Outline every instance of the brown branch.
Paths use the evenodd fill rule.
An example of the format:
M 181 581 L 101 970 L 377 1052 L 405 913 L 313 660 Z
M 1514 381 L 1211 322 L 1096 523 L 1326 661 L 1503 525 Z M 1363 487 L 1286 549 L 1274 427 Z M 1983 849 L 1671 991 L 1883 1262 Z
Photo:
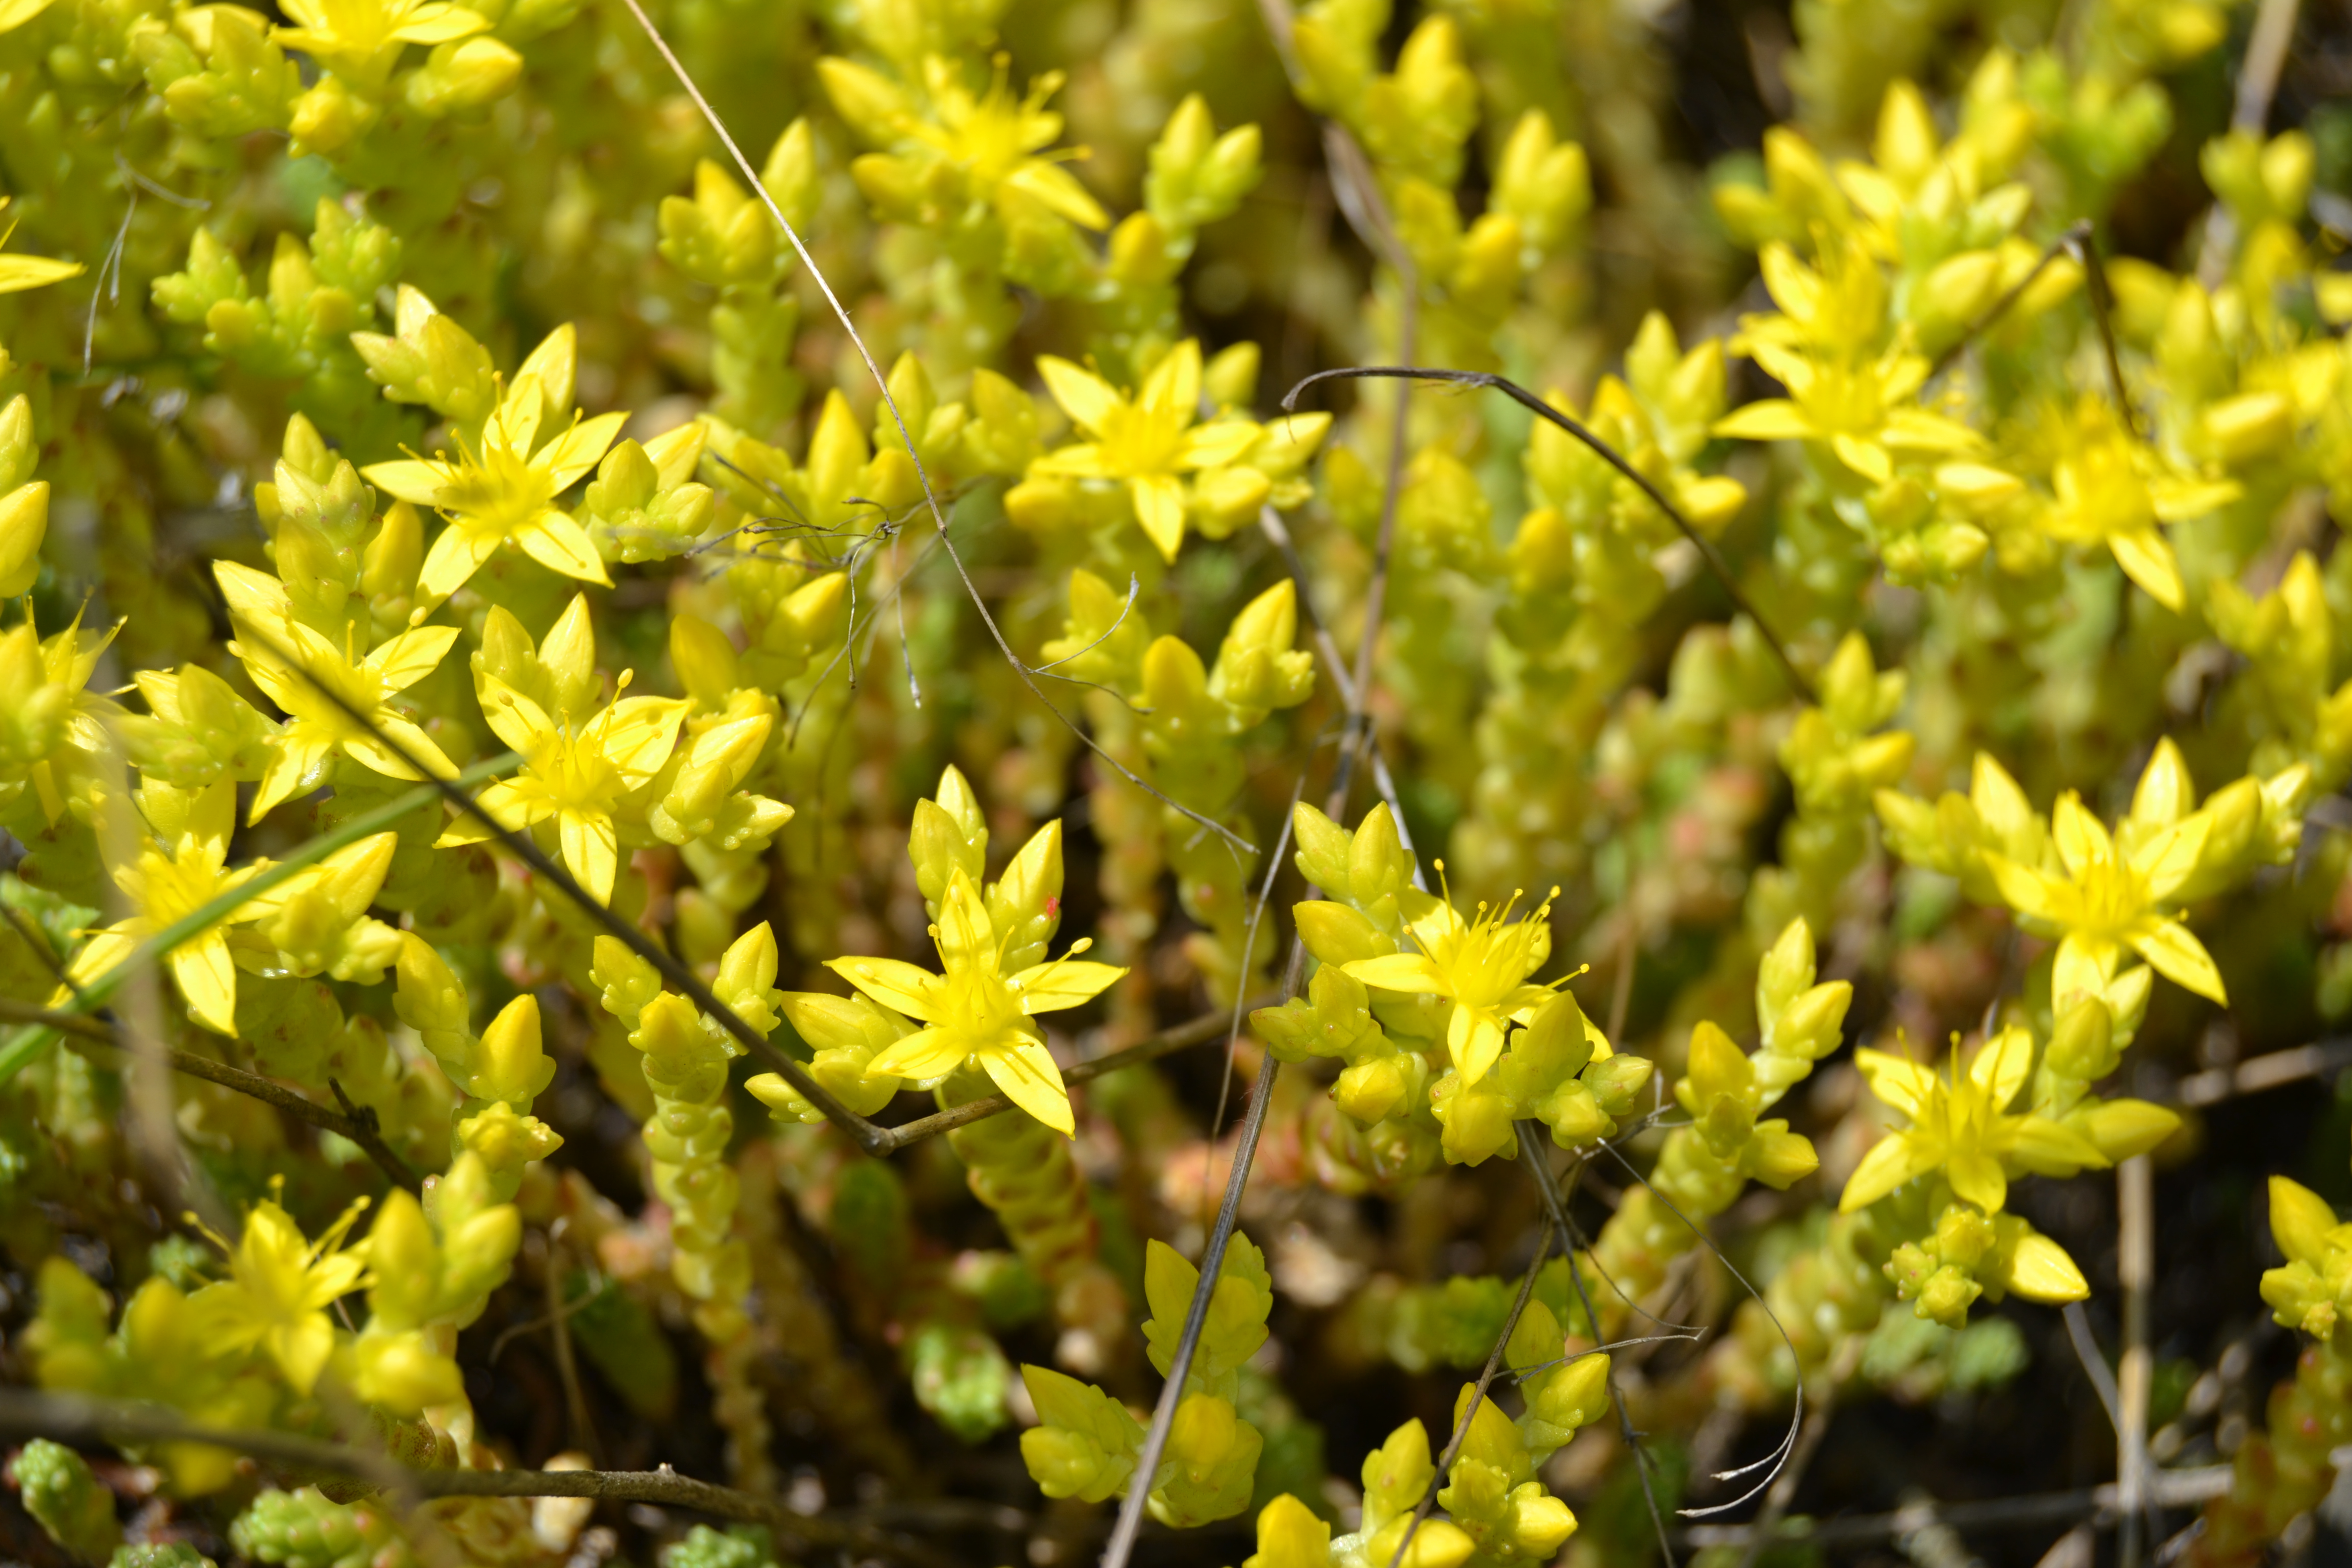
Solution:
M 2338 1038 L 2256 1056 L 2229 1068 L 2212 1068 L 2179 1080 L 2170 1098 L 2173 1103 L 2191 1107 L 2210 1106 L 2241 1095 L 2259 1092 L 2352 1066 L 2352 1039 Z
M 1890 1512 L 1783 1525 L 1770 1539 L 1785 1542 L 1806 1542 L 1825 1546 L 1863 1544 L 1905 1536 L 1936 1523 L 1960 1530 L 2021 1528 L 2087 1518 L 2101 1528 L 2114 1524 L 2121 1495 L 2115 1484 L 2096 1488 L 1971 1502 L 1914 1505 Z M 2185 1470 L 2149 1472 L 2148 1499 L 2167 1508 L 2190 1507 L 2228 1492 L 2232 1473 L 2228 1465 Z M 1681 1532 L 1684 1543 L 1692 1548 L 1743 1547 L 1759 1532 L 1755 1525 L 1692 1526 Z
M 2119 1529 L 2117 1560 L 2120 1568 L 2139 1568 L 2146 1534 L 2147 1453 L 2147 1443 L 2152 1367 L 2148 1339 L 2150 1298 L 2154 1268 L 2154 1206 L 2151 1161 L 2144 1154 L 2123 1161 L 2117 1167 L 2118 1213 L 2118 1275 L 2123 1292 L 2124 1346 L 2117 1371 L 2118 1405 L 2116 1414 Z
M 383 1140 L 373 1108 L 352 1106 L 337 1085 L 330 1085 L 346 1109 L 341 1112 L 320 1106 L 270 1079 L 179 1049 L 166 1047 L 163 1056 L 173 1069 L 264 1101 L 315 1129 L 342 1136 L 363 1151 L 396 1184 L 415 1191 L 420 1179 L 405 1161 Z M 57 1011 L 0 996 L 0 1020 L 42 1025 L 100 1047 L 130 1053 L 135 1049 L 120 1037 L 116 1026 L 102 1018 Z
M 294 1471 L 349 1476 L 413 1500 L 460 1497 L 567 1497 L 661 1505 L 761 1524 L 808 1546 L 891 1555 L 924 1568 L 949 1568 L 949 1560 L 927 1547 L 859 1524 L 798 1513 L 777 1500 L 680 1475 L 666 1465 L 651 1471 L 418 1468 L 403 1465 L 380 1453 L 273 1430 L 218 1427 L 189 1421 L 168 1409 L 124 1401 L 0 1388 L 0 1432 L 83 1446 L 169 1442 L 203 1442 Z

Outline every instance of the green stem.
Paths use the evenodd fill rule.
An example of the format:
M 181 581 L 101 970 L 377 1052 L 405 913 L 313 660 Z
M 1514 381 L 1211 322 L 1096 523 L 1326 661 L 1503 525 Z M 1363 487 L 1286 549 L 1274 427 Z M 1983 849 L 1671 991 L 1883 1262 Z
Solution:
M 428 782 L 310 840 L 296 852 L 209 901 L 153 935 L 110 970 L 81 984 L 72 994 L 59 1000 L 54 1011 L 84 1015 L 103 1007 L 134 972 L 159 960 L 232 914 L 236 909 L 358 840 L 382 831 L 438 797 L 438 787 Z M 0 1046 L 0 1084 L 5 1084 L 60 1037 L 55 1026 L 35 1024 L 19 1030 Z M 520 763 L 520 753 L 508 752 L 478 763 L 457 774 L 453 782 L 460 785 L 477 784 Z

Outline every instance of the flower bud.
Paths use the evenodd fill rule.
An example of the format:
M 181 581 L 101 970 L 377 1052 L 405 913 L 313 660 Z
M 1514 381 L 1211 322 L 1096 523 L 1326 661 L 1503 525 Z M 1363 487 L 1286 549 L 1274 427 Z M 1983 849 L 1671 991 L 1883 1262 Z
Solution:
M 520 76 L 523 58 L 514 48 L 491 36 L 479 35 L 435 46 L 424 65 L 409 76 L 404 92 L 408 104 L 420 112 L 435 118 L 483 108 L 509 91 Z
M 911 117 L 898 86 L 873 69 L 839 58 L 824 58 L 816 62 L 819 78 L 836 111 L 859 137 L 872 145 L 889 145 L 898 139 L 900 125 Z
M 2088 1298 L 2088 1287 L 2074 1262 L 2056 1242 L 2032 1230 L 2022 1219 L 2004 1214 L 1994 1220 L 1999 1238 L 1986 1263 L 1984 1271 L 2011 1291 L 2031 1300 L 2056 1306 Z
M 499 1100 L 525 1110 L 552 1078 L 555 1063 L 542 1052 L 541 1017 L 536 996 L 527 993 L 509 1002 L 484 1030 L 473 1054 L 473 1069 L 464 1084 L 468 1093 L 479 1099 Z
M 594 941 L 590 979 L 600 990 L 602 1007 L 629 1028 L 635 1029 L 646 1006 L 662 992 L 660 977 L 650 963 L 637 955 L 614 937 L 601 934 Z
M 2201 416 L 2202 435 L 2211 452 L 2223 464 L 2236 468 L 2271 454 L 2292 438 L 2294 431 L 2293 408 L 2285 397 L 2275 391 L 2243 395 L 2207 406 Z
M 2148 1152 L 2166 1142 L 2181 1125 L 2180 1116 L 2171 1110 L 2145 1101 L 2126 1099 L 2100 1103 L 2081 1113 L 2081 1131 L 2111 1164 Z
M 778 1025 L 777 1008 L 782 994 L 773 988 L 780 961 L 774 933 L 767 921 L 760 921 L 736 939 L 722 955 L 712 988 L 718 997 L 761 1035 L 772 1033 Z M 725 1043 L 731 1050 L 735 1043 L 730 1036 Z
M 464 1380 L 454 1360 L 432 1349 L 417 1331 L 377 1332 L 373 1325 L 352 1343 L 352 1390 L 364 1402 L 398 1414 L 413 1415 L 431 1405 L 445 1405 L 464 1398 Z
M 1956 1331 L 1965 1325 L 1968 1309 L 1982 1292 L 1982 1288 L 1967 1271 L 1948 1264 L 1934 1270 L 1917 1292 L 1914 1310 L 1917 1317 Z
M 292 140 L 290 156 L 334 156 L 371 128 L 381 116 L 381 107 L 352 90 L 341 76 L 328 72 L 293 101 L 288 128 Z
M 1339 965 L 1396 952 L 1396 944 L 1361 914 L 1341 903 L 1326 900 L 1302 902 L 1294 906 L 1294 916 L 1299 939 L 1318 960 L 1325 964 Z
M 817 164 L 814 132 L 805 115 L 797 117 L 778 138 L 761 170 L 761 184 L 793 230 L 805 232 L 814 221 L 822 195 L 822 173 Z
M 1776 1120 L 1757 1124 L 1745 1162 L 1756 1180 L 1777 1190 L 1783 1190 L 1818 1169 L 1819 1157 L 1809 1139 L 1788 1131 L 1785 1121 Z
M 2053 1074 L 2082 1082 L 2095 1081 L 2114 1070 L 2120 1051 L 2114 1042 L 2113 1016 L 2102 997 L 2085 995 L 2070 1005 L 2055 1023 L 2045 1055 L 2045 1064 Z
M 33 481 L 0 496 L 0 598 L 15 598 L 31 591 L 40 571 L 39 551 L 46 533 L 49 487 L 47 481 Z

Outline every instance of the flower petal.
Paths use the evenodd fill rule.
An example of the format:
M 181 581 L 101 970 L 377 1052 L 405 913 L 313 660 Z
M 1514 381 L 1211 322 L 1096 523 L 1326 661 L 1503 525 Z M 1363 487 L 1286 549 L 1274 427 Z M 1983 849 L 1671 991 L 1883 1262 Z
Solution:
M 969 1054 L 967 1037 L 953 1031 L 934 1027 L 920 1030 L 901 1038 L 870 1059 L 865 1069 L 869 1076 L 890 1076 L 911 1079 L 935 1079 L 960 1067 Z
M 217 927 L 173 950 L 167 962 L 193 1017 L 205 1028 L 235 1038 L 236 973 L 225 935 Z
M 1082 443 L 1061 447 L 1036 459 L 1031 466 L 1030 473 L 1084 478 L 1114 478 L 1098 445 L 1089 443 Z
M 1855 1051 L 1855 1066 L 1877 1100 L 1916 1121 L 1920 1108 L 1937 1089 L 1933 1070 L 1920 1063 L 1864 1047 Z
M 613 704 L 603 733 L 602 749 L 605 757 L 636 784 L 663 769 L 676 747 L 680 720 L 692 704 L 685 699 L 626 698 Z
M 2059 797 L 2053 813 L 2053 835 L 2060 858 L 2068 876 L 2080 879 L 2091 865 L 2115 859 L 2114 843 L 2105 827 L 2083 805 L 2078 795 L 2070 790 Z
M 488 24 L 478 13 L 453 4 L 427 4 L 415 7 L 393 33 L 396 40 L 423 45 L 434 45 L 471 36 L 487 29 Z
M 1223 420 L 1188 430 L 1179 449 L 1178 464 L 1188 468 L 1213 468 L 1233 464 L 1255 444 L 1261 432 L 1259 426 L 1248 420 Z
M 927 1023 L 939 1017 L 935 1001 L 943 979 L 910 963 L 888 958 L 845 957 L 827 961 L 824 965 L 877 1004 Z
M 550 510 L 515 529 L 514 541 L 529 556 L 553 571 L 572 578 L 609 586 L 612 583 L 593 543 L 586 531 L 564 512 Z
M 2173 552 L 2168 542 L 2152 528 L 2108 535 L 2107 541 L 2115 559 L 2127 576 L 2158 602 L 2177 613 L 2185 610 L 2185 591 Z
M 1983 1209 L 1988 1215 L 1999 1212 L 2005 1203 L 2007 1181 L 1997 1162 L 1979 1151 L 1955 1152 L 1946 1165 L 1946 1173 L 1956 1194 Z
M 446 626 L 418 626 L 402 632 L 369 654 L 363 665 L 376 673 L 387 690 L 399 691 L 431 674 L 458 637 L 457 628 Z
M 1420 953 L 1399 953 L 1351 962 L 1343 966 L 1344 973 L 1368 985 L 1411 994 L 1451 994 L 1447 981 L 1429 957 Z
M 615 411 L 580 421 L 533 456 L 531 465 L 547 475 L 551 494 L 560 494 L 594 468 L 610 447 L 626 421 L 626 415 Z
M 1098 231 L 1110 226 L 1108 216 L 1084 186 L 1064 167 L 1037 159 L 1024 161 L 1003 183 L 1036 200 L 1055 214 L 1082 227 Z
M 1990 1106 L 1997 1111 L 2006 1110 L 2022 1088 L 2032 1068 L 2033 1046 L 2031 1032 L 2021 1026 L 2011 1026 L 1979 1048 L 1966 1068 L 1970 1080 L 1986 1091 Z
M 1935 1155 L 1909 1134 L 1898 1133 L 1883 1138 L 1867 1152 L 1848 1180 L 1839 1204 L 1839 1213 L 1851 1213 L 1861 1209 L 1936 1166 Z
M 411 721 L 382 710 L 372 717 L 377 734 L 347 738 L 341 744 L 346 754 L 385 776 L 416 781 L 422 775 L 410 765 L 410 760 L 435 777 L 452 777 L 457 771 L 431 738 Z
M 477 687 L 478 700 L 490 728 L 509 747 L 527 753 L 553 733 L 555 726 L 550 717 L 535 700 L 493 675 L 482 674 Z
M 488 785 L 474 799 L 482 811 L 509 832 L 520 832 L 553 815 L 555 809 L 541 791 L 520 781 L 499 781 Z M 460 813 L 448 826 L 434 847 L 439 847 L 484 842 L 492 837 L 488 827 L 471 813 Z
M 2021 914 L 2047 921 L 2058 921 L 2065 905 L 2066 885 L 2035 868 L 2025 866 L 1990 850 L 1981 857 L 2003 900 Z
M 2154 969 L 2180 985 L 2220 1005 L 2227 1005 L 2227 996 L 2221 977 L 2209 952 L 2187 928 L 2177 921 L 2150 917 L 2135 928 L 2126 940 Z
M 410 459 L 383 462 L 367 466 L 362 470 L 362 478 L 394 499 L 426 507 L 434 506 L 452 477 L 449 465 L 443 462 Z
M 247 819 L 255 823 L 299 788 L 332 750 L 332 742 L 316 725 L 297 721 L 274 740 Z
M 1027 1015 L 1075 1007 L 1093 999 L 1129 972 L 1126 968 L 1094 962 L 1067 959 L 1040 965 L 1013 977 L 1010 983 L 1020 1000 L 1023 1012 Z
M 1717 423 L 1710 434 L 1718 437 L 1754 440 L 1807 439 L 1814 437 L 1819 432 L 1795 403 L 1788 399 L 1769 398 L 1749 403 Z
M 497 531 L 476 529 L 462 523 L 452 523 L 437 536 L 428 550 L 418 577 L 418 594 L 426 601 L 437 605 L 465 584 L 476 572 L 496 552 L 502 541 Z
M 601 903 L 609 903 L 617 874 L 617 834 L 613 818 L 606 812 L 575 809 L 561 809 L 557 815 L 560 847 L 566 866 L 592 896 Z
M 1449 1021 L 1447 1040 L 1449 1054 L 1465 1088 L 1482 1080 L 1499 1056 L 1505 1035 L 1500 1024 L 1483 1010 L 1474 1009 L 1456 1002 Z
M 2202 812 L 2189 816 L 2143 843 L 2131 858 L 2133 868 L 2141 876 L 2149 899 L 2161 901 L 2177 890 L 2198 867 L 2214 818 Z
M 276 577 L 233 562 L 220 561 L 214 563 L 215 574 L 233 617 L 242 620 L 269 622 L 284 618 L 290 604 L 284 584 Z
M 1188 338 L 1173 345 L 1150 369 L 1139 390 L 1138 406 L 1180 426 L 1189 425 L 1197 415 L 1202 370 L 1199 340 Z
M 1129 494 L 1139 524 L 1168 562 L 1174 562 L 1183 537 L 1185 526 L 1185 500 L 1182 483 L 1171 474 L 1137 476 L 1129 479 Z
M 987 910 L 969 874 L 961 867 L 953 868 L 941 900 L 935 936 L 944 966 L 950 974 L 974 969 L 995 973 L 997 966 L 997 951 Z
M 1125 402 L 1108 382 L 1071 362 L 1053 355 L 1039 355 L 1035 364 L 1051 395 L 1075 424 L 1088 434 L 1099 437 L 1106 422 Z
M 999 1046 L 983 1048 L 979 1054 L 981 1062 L 995 1083 L 1014 1103 L 1042 1123 L 1067 1136 L 1075 1136 L 1074 1115 L 1059 1069 L 1041 1041 L 1022 1034 Z
M 1892 460 L 1885 447 L 1874 441 L 1869 441 L 1841 432 L 1831 437 L 1831 447 L 1844 465 L 1858 474 L 1880 485 L 1887 483 L 1893 476 Z

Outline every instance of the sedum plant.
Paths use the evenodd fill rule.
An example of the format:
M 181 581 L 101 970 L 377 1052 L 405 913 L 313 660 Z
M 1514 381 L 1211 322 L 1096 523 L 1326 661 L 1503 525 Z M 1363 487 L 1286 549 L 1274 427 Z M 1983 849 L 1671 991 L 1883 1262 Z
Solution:
M 0 0 L 0 1373 L 8 1486 L 62 1561 L 349 1567 L 1172 1558 L 1278 1568 L 1470 1568 L 1644 1562 L 1725 1521 L 1889 1511 L 1948 1478 L 1986 1495 L 2105 1452 L 2062 1415 L 2114 1342 L 2121 1492 L 2196 1493 L 2203 1518 L 2116 1520 L 2119 1558 L 2242 1564 L 2300 1544 L 2341 1490 L 2351 1233 L 2333 1027 L 2352 1007 L 2352 288 L 2333 260 L 2352 208 L 2352 126 L 2321 81 L 2342 18 L 2221 0 L 1804 0 L 1734 57 L 1718 19 L 1609 6 L 974 0 L 758 8 L 691 0 Z M 1880 1418 L 1875 1401 L 1935 1405 L 1940 1434 L 1874 1470 L 1811 1463 Z M 2262 1303 L 2300 1350 L 2269 1402 L 2243 1326 Z M 2263 1177 L 2270 1253 L 2223 1213 Z M 2191 1262 L 2210 1301 L 2156 1287 Z

